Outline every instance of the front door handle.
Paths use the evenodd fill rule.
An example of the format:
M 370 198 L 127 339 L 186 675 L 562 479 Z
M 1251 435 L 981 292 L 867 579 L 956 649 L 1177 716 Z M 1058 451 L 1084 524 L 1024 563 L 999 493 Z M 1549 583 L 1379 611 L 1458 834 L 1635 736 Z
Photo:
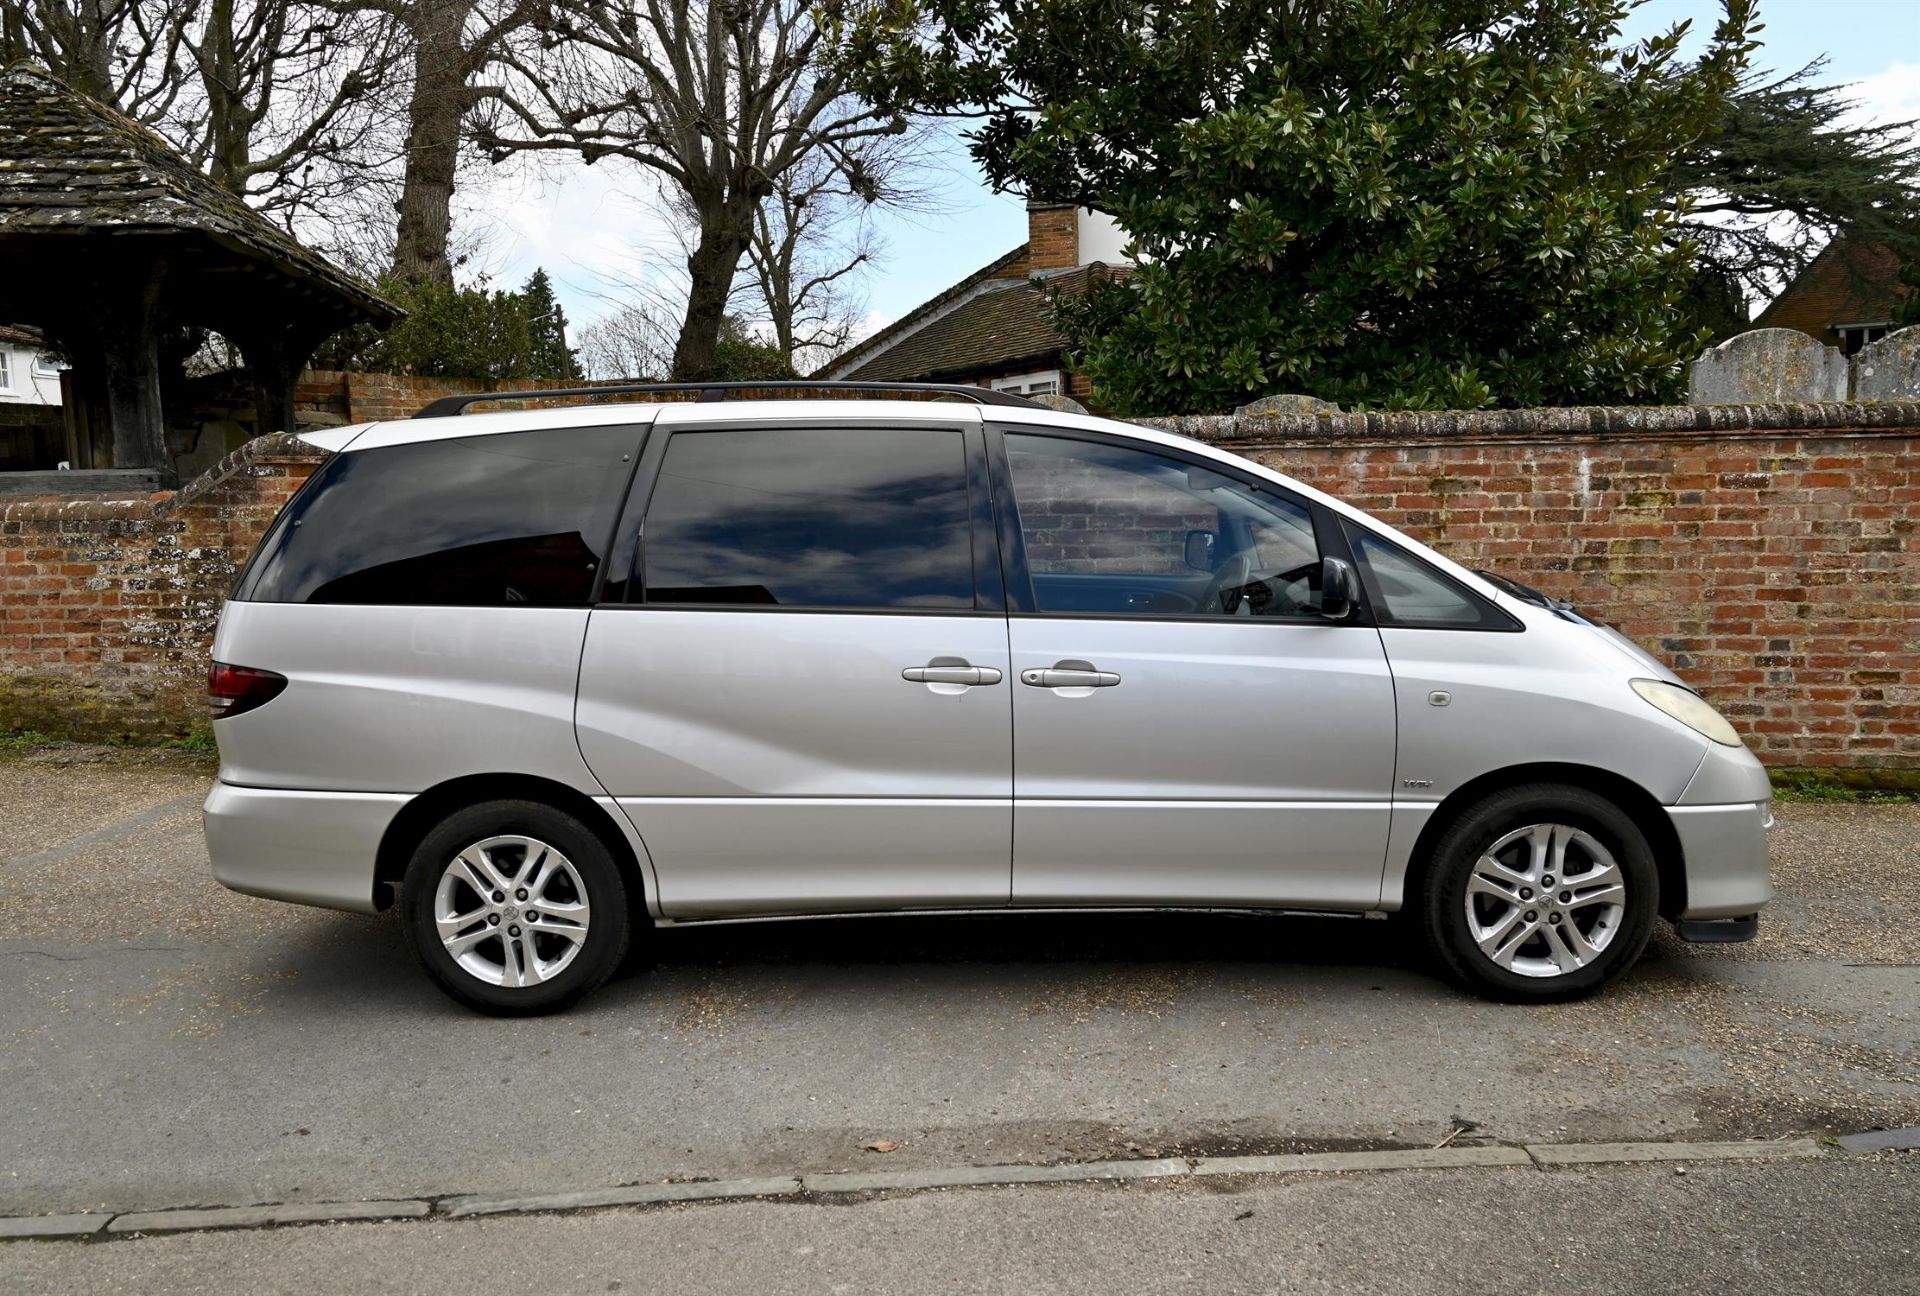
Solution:
M 1034 668 L 1021 671 L 1021 680 L 1026 685 L 1047 688 L 1097 688 L 1118 686 L 1122 680 L 1119 674 L 1095 669 L 1078 663 L 1071 665 L 1063 663 L 1052 668 Z
M 973 666 L 969 664 L 940 664 L 902 668 L 902 678 L 910 682 L 930 684 L 991 685 L 1001 683 L 1002 673 L 998 668 Z

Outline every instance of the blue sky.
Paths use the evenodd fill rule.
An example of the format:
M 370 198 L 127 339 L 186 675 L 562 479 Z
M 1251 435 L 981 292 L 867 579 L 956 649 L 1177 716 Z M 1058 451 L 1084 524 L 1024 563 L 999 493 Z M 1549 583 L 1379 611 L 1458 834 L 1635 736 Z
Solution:
M 671 229 L 647 200 L 645 180 L 611 171 L 604 162 L 600 167 L 568 169 L 539 177 L 499 178 L 468 196 L 470 210 L 488 212 L 483 262 L 502 282 L 518 282 L 540 264 L 554 277 L 575 330 L 608 311 L 634 281 L 645 281 L 680 257 Z M 992 194 L 957 137 L 928 156 L 939 211 L 882 216 L 878 226 L 886 253 L 864 282 L 870 328 L 885 324 L 1025 239 L 1025 209 L 1018 197 Z M 1856 82 L 1864 117 L 1880 120 L 1920 119 L 1920 0 L 1760 0 L 1762 65 L 1786 71 L 1824 54 L 1830 59 L 1829 79 Z M 1638 38 L 1690 18 L 1698 38 L 1711 30 L 1722 9 L 1712 0 L 1650 0 L 1631 17 L 1627 34 Z

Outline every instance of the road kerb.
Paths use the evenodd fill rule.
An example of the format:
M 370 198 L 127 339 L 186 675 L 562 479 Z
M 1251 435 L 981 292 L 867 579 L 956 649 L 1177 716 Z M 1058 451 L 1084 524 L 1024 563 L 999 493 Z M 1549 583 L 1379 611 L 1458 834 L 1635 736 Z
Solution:
M 108 1213 L 8 1217 L 0 1217 L 0 1239 L 10 1240 L 43 1239 L 68 1239 L 86 1237 L 100 1232 L 113 1217 Z
M 1812 1138 L 1774 1141 L 1668 1143 L 1656 1142 L 1564 1144 L 1528 1144 L 1525 1151 L 1542 1167 L 1644 1162 L 1673 1162 L 1804 1158 L 1825 1155 L 1822 1146 Z
M 353 1202 L 294 1203 L 227 1208 L 197 1208 L 126 1213 L 115 1216 L 106 1226 L 110 1234 L 176 1232 L 260 1227 L 275 1225 L 422 1218 L 431 1213 L 431 1204 L 423 1200 L 382 1200 Z
M 442 1199 L 438 1212 L 452 1218 L 515 1213 L 550 1212 L 603 1207 L 748 1198 L 788 1196 L 801 1191 L 798 1177 L 769 1178 L 656 1183 L 562 1193 L 507 1195 L 473 1195 Z
M 824 1194 L 892 1190 L 915 1190 L 953 1187 L 1111 1180 L 1131 1180 L 1178 1177 L 1191 1173 L 1191 1163 L 1183 1157 L 1146 1160 L 1124 1160 L 1055 1165 L 1014 1165 L 939 1167 L 917 1170 L 824 1173 L 802 1176 L 803 1191 Z
M 1276 1174 L 1314 1172 L 1355 1172 L 1429 1168 L 1529 1166 L 1535 1163 L 1522 1148 L 1501 1146 L 1460 1146 L 1428 1149 L 1405 1149 L 1199 1158 L 1192 1173 L 1200 1176 L 1230 1174 Z

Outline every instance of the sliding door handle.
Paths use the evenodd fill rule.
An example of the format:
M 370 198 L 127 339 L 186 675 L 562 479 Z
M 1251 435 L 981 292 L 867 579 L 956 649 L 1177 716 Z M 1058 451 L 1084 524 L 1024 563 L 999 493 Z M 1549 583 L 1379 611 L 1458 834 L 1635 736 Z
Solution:
M 965 665 L 930 664 L 926 666 L 902 668 L 901 677 L 910 682 L 929 684 L 985 685 L 999 684 L 1003 677 L 1002 672 L 996 668 Z

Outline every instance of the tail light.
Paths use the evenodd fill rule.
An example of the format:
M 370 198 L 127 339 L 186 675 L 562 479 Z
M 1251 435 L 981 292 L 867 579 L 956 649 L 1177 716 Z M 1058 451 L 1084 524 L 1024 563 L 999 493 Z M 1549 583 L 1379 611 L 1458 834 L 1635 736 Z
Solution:
M 258 708 L 280 694 L 288 684 L 287 678 L 275 672 L 215 662 L 210 665 L 208 676 L 208 701 L 212 716 L 216 720 L 233 716 Z

